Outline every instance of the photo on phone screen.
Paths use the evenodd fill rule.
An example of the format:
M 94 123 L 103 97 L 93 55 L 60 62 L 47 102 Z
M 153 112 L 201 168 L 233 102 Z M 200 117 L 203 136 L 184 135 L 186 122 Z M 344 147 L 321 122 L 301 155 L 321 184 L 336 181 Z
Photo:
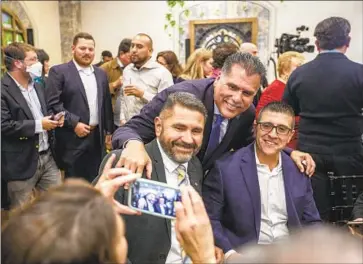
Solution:
M 181 194 L 179 188 L 174 188 L 166 184 L 155 181 L 144 179 L 137 179 L 131 186 L 129 190 L 128 203 L 129 207 L 142 212 L 145 213 L 165 218 L 175 219 L 175 204 L 177 201 L 181 201 Z

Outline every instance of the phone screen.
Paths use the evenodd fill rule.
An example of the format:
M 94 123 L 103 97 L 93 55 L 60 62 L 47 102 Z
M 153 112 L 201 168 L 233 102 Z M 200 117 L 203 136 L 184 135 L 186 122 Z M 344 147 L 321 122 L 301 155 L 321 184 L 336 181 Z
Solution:
M 167 185 L 167 184 L 145 179 L 137 179 L 131 186 L 129 193 L 129 199 L 128 203 L 129 207 L 142 212 L 145 213 L 165 218 L 175 219 L 175 204 L 177 201 L 181 201 L 181 194 L 179 189 Z

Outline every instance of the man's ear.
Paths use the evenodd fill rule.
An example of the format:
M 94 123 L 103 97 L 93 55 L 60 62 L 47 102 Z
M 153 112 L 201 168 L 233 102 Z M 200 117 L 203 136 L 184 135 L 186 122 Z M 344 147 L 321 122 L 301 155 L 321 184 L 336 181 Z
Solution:
M 159 116 L 155 118 L 154 121 L 155 131 L 156 137 L 159 137 L 161 133 L 162 129 L 162 121 L 160 117 Z
M 349 47 L 351 39 L 350 35 L 349 37 L 348 35 L 346 43 L 346 47 Z
M 295 130 L 291 130 L 290 133 L 290 135 L 289 135 L 287 143 L 289 143 L 292 139 L 295 133 Z
M 318 52 L 320 52 L 321 51 L 318 40 L 315 40 L 315 44 Z

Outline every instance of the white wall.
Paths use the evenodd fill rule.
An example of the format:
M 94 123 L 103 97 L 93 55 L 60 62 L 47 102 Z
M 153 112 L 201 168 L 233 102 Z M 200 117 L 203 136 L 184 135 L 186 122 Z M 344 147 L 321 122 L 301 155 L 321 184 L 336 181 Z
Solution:
M 99 61 L 102 50 L 110 50 L 114 56 L 117 54 L 118 46 L 121 40 L 126 37 L 131 38 L 139 33 L 146 33 L 152 37 L 154 44 L 154 57 L 160 50 L 173 49 L 173 42 L 163 30 L 164 24 L 164 20 L 167 9 L 166 1 L 82 1 L 81 5 L 82 9 L 82 30 L 92 34 L 96 42 L 96 56 L 95 61 Z
M 35 47 L 44 49 L 50 56 L 50 65 L 58 64 L 62 62 L 61 57 L 61 42 L 60 33 L 59 18 L 58 1 L 21 1 L 21 3 L 31 21 L 34 31 L 34 35 Z
M 144 32 L 151 35 L 154 41 L 154 54 L 159 51 L 166 49 L 174 49 L 177 45 L 177 39 L 169 38 L 167 33 L 163 29 L 166 14 L 168 9 L 165 1 L 82 1 L 82 24 L 83 30 L 91 33 L 95 37 L 97 46 L 96 55 L 98 60 L 102 50 L 109 49 L 116 55 L 118 45 L 122 38 L 127 37 L 131 37 L 140 32 Z M 341 16 L 346 18 L 350 21 L 352 28 L 352 43 L 346 55 L 351 59 L 358 62 L 363 62 L 363 55 L 362 51 L 363 43 L 363 34 L 362 30 L 363 20 L 363 2 L 359 1 L 291 1 L 285 0 L 282 4 L 280 1 L 270 1 L 270 4 L 274 6 L 276 11 L 276 21 L 273 25 L 275 37 L 279 37 L 283 33 L 295 33 L 295 27 L 302 25 L 306 25 L 310 27 L 310 31 L 303 34 L 308 37 L 312 37 L 313 31 L 318 22 L 330 16 Z M 313 58 L 316 54 L 306 54 L 307 59 Z
M 283 33 L 295 33 L 296 27 L 303 25 L 309 26 L 309 32 L 304 32 L 304 36 L 311 38 L 311 44 L 314 44 L 315 39 L 313 36 L 315 26 L 322 20 L 331 16 L 339 16 L 348 19 L 351 24 L 351 36 L 352 38 L 350 46 L 346 54 L 352 60 L 362 63 L 363 61 L 363 14 L 363 1 L 284 1 L 283 3 L 277 2 L 273 2 L 273 4 L 276 8 L 276 36 L 279 36 Z M 315 57 L 315 55 L 305 53 L 305 57 L 308 59 Z

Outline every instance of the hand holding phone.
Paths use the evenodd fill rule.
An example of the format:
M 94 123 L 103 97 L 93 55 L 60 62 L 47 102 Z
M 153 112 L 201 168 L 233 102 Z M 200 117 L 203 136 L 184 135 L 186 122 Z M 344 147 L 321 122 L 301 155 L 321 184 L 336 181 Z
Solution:
M 176 216 L 175 211 L 175 204 L 177 201 L 181 201 L 181 194 L 179 189 L 170 186 L 164 183 L 159 182 L 140 178 L 135 181 L 131 186 L 129 190 L 128 203 L 129 207 L 135 210 L 148 214 L 164 218 L 171 219 L 175 219 Z
M 59 121 L 63 116 L 64 118 L 65 112 L 63 111 L 61 112 L 60 112 L 55 115 L 54 114 L 53 120 L 55 121 Z

